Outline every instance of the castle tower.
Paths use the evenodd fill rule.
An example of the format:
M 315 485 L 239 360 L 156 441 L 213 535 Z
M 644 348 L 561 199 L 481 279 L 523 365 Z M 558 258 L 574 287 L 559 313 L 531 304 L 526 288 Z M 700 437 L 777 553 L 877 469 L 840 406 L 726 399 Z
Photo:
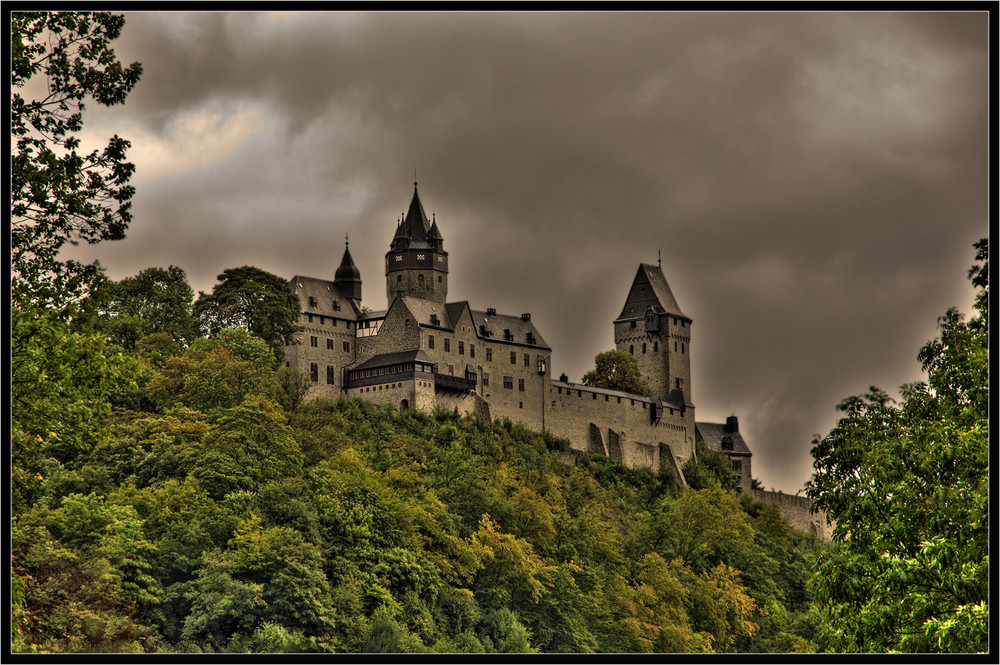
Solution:
M 634 279 L 622 311 L 614 322 L 615 342 L 617 350 L 631 353 L 636 359 L 641 376 L 647 382 L 653 395 L 677 405 L 693 406 L 691 399 L 690 365 L 691 319 L 681 312 L 659 265 L 641 264 Z
M 397 296 L 407 296 L 444 303 L 447 295 L 448 255 L 443 249 L 443 238 L 434 219 L 432 224 L 425 213 L 417 192 L 417 183 L 414 181 L 414 193 L 406 215 L 398 225 L 386 257 L 386 286 L 387 300 L 389 307 Z
M 362 293 L 361 289 L 362 283 L 359 269 L 356 267 L 350 254 L 347 241 L 345 239 L 345 251 L 340 265 L 336 271 L 334 283 L 342 295 L 349 299 L 354 305 L 360 309 L 361 305 Z

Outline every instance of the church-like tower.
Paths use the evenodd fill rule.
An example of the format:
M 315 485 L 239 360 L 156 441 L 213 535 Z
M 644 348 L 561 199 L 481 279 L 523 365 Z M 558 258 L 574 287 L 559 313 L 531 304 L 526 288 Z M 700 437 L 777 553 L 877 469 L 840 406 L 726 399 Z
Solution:
M 447 295 L 448 265 L 448 254 L 443 249 L 443 239 L 435 221 L 428 220 L 418 195 L 416 182 L 414 182 L 414 193 L 407 213 L 398 225 L 386 257 L 386 290 L 388 307 L 398 296 L 406 296 L 445 303 Z

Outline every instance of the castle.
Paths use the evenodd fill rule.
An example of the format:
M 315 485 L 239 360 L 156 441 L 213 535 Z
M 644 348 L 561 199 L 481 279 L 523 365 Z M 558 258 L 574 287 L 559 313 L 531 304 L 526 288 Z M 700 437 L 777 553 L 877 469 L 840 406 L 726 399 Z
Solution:
M 527 313 L 512 315 L 472 308 L 468 302 L 448 302 L 448 254 L 437 222 L 427 218 L 415 184 L 407 214 L 398 222 L 385 258 L 386 308 L 373 311 L 362 307 L 362 279 L 347 246 L 333 281 L 297 275 L 289 282 L 300 300 L 302 329 L 296 344 L 286 347 L 286 364 L 310 376 L 309 397 L 356 396 L 397 407 L 429 410 L 439 406 L 488 419 L 505 418 L 568 440 L 574 450 L 597 452 L 628 466 L 669 471 L 684 485 L 683 463 L 695 456 L 697 440 L 729 457 L 743 491 L 751 492 L 751 454 L 733 415 L 724 423 L 697 422 L 692 400 L 690 362 L 692 319 L 682 312 L 659 265 L 640 264 L 613 328 L 616 349 L 632 354 L 651 393 L 650 397 L 569 382 L 566 376 L 551 377 L 551 350 Z M 756 489 L 754 495 L 786 512 L 800 497 L 770 497 Z M 797 515 L 805 530 L 825 535 L 825 523 Z

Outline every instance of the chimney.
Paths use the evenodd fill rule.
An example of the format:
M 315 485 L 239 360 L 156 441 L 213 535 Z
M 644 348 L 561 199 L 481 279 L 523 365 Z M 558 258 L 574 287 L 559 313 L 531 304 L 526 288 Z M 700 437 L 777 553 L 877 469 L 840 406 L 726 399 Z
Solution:
M 496 314 L 496 309 L 494 308 L 488 308 L 487 311 L 487 315 L 491 316 L 495 316 Z
M 729 416 L 726 421 L 726 425 L 725 427 L 726 431 L 735 433 L 739 431 L 738 426 L 738 420 L 736 416 Z
M 530 321 L 531 317 L 530 313 L 525 313 L 521 315 L 522 321 Z

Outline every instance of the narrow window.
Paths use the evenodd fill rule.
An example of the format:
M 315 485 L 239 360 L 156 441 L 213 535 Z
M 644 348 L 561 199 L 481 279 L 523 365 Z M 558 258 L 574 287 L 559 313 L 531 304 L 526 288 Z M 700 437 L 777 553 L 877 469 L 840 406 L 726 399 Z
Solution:
M 642 352 L 644 355 L 647 351 L 647 347 L 646 343 L 643 343 L 642 346 Z
M 489 385 L 489 376 L 486 372 L 482 374 L 483 387 L 488 387 Z
M 503 382 L 503 386 L 505 389 L 512 390 L 513 388 L 513 380 L 511 376 L 504 376 Z
M 327 366 L 326 370 L 327 376 L 327 384 L 335 384 L 335 368 L 332 366 Z
M 310 343 L 311 347 L 317 347 L 318 345 L 318 340 L 316 336 L 311 336 L 310 339 Z
M 684 353 L 685 351 L 685 347 L 684 343 L 681 343 L 681 353 Z
M 475 358 L 475 346 L 474 344 L 470 344 L 470 356 L 471 358 Z
M 445 338 L 444 341 L 444 351 L 446 352 L 450 352 L 450 338 Z
M 525 383 L 523 378 L 519 378 L 518 381 L 518 388 L 519 392 L 524 392 L 525 390 Z
M 314 318 L 312 314 L 309 314 L 308 317 L 308 322 L 311 323 L 313 322 L 313 318 Z
M 460 340 L 458 343 L 458 354 L 460 355 L 464 355 L 464 342 Z
M 314 363 L 310 363 L 310 377 L 312 382 L 318 382 L 318 364 Z
M 674 347 L 675 353 L 678 349 L 678 343 L 675 339 Z
M 343 348 L 344 352 L 350 352 L 350 344 L 348 341 L 344 341 L 343 344 Z
M 658 341 L 654 341 L 653 352 L 658 352 Z
M 424 280 L 424 275 L 422 274 L 418 274 L 418 283 L 422 284 Z
M 486 361 L 491 362 L 492 360 L 492 348 L 487 348 L 486 351 Z
M 630 345 L 629 348 L 629 354 L 634 354 L 634 345 Z
M 523 353 L 523 362 L 525 367 L 530 367 L 530 358 L 529 354 L 525 353 L 524 355 Z
M 435 348 L 434 344 L 435 344 L 434 336 L 432 335 L 428 335 L 428 347 L 429 349 L 433 349 Z
M 510 360 L 511 364 L 516 364 L 517 360 L 516 356 L 516 352 L 511 351 L 513 352 L 510 352 Z
M 327 338 L 326 342 L 326 346 L 327 350 L 333 350 L 334 348 L 334 340 L 331 338 Z

